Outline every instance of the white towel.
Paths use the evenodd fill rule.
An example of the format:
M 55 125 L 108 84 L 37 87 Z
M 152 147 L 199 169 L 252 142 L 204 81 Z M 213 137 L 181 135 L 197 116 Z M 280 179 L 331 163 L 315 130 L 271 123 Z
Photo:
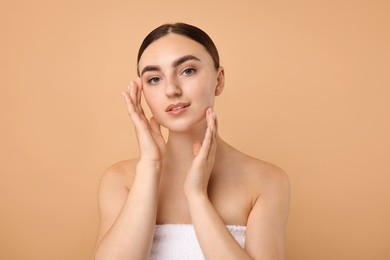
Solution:
M 193 225 L 185 224 L 165 224 L 163 225 L 156 225 L 152 249 L 149 260 L 155 260 L 195 260 L 204 259 L 203 255 L 198 242 Z M 227 227 L 240 246 L 244 248 L 245 240 L 246 227 L 244 226 L 228 225 Z

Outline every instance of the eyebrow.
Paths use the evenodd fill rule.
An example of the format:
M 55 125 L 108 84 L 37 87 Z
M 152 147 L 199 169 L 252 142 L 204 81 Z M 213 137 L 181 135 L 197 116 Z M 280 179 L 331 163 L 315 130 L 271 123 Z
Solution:
M 192 55 L 186 55 L 177 59 L 172 63 L 172 67 L 176 67 L 187 61 L 192 60 L 201 61 L 200 59 Z M 153 65 L 147 65 L 149 66 L 145 66 L 142 71 L 141 74 L 142 76 L 145 72 L 152 71 L 161 71 L 161 69 L 159 66 Z
M 185 62 L 189 60 L 192 60 L 201 61 L 200 59 L 192 55 L 188 55 L 184 56 L 175 60 L 172 64 L 172 67 L 176 67 Z

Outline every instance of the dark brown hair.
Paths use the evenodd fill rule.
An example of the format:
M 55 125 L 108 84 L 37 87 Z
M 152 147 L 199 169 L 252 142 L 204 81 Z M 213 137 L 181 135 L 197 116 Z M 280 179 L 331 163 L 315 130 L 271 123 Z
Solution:
M 139 49 L 137 59 L 137 66 L 143 53 L 148 46 L 155 41 L 164 36 L 170 33 L 173 33 L 185 36 L 203 45 L 212 58 L 213 60 L 214 66 L 216 70 L 220 67 L 218 50 L 209 35 L 199 28 L 185 23 L 176 23 L 172 24 L 164 24 L 156 28 L 147 35 L 143 41 Z M 139 72 L 137 68 L 138 75 Z

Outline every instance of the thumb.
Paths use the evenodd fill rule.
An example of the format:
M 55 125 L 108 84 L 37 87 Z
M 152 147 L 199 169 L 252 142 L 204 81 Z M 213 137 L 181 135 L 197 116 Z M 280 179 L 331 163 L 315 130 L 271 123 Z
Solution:
M 150 124 L 152 132 L 156 133 L 157 134 L 161 135 L 161 129 L 160 124 L 156 121 L 154 117 L 151 117 L 150 120 Z
M 193 152 L 194 156 L 197 156 L 201 148 L 201 143 L 198 141 L 196 141 L 193 145 Z

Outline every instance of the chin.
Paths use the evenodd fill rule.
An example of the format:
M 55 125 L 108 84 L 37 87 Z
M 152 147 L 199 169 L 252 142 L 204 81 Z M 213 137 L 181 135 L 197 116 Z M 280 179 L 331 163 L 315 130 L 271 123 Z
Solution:
M 188 132 L 193 131 L 199 128 L 199 127 L 206 126 L 205 116 L 197 120 L 176 120 L 173 122 L 163 122 L 160 124 L 169 130 L 169 131 L 176 132 Z
M 194 125 L 184 124 L 168 124 L 163 126 L 169 130 L 169 131 L 173 132 L 182 133 L 191 131 L 194 127 Z

